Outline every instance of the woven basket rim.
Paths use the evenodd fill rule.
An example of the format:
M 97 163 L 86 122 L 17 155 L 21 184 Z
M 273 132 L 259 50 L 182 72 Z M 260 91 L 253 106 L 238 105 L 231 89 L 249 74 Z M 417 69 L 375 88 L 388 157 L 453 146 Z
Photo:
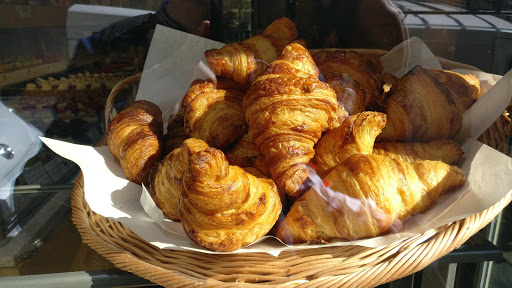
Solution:
M 76 180 L 71 198 L 72 210 L 72 220 L 85 243 L 120 269 L 137 275 L 159 285 L 167 287 L 209 286 L 226 287 L 240 286 L 257 287 L 263 286 L 284 287 L 300 285 L 306 287 L 372 287 L 398 279 L 419 271 L 461 245 L 495 218 L 512 200 L 512 191 L 489 209 L 465 218 L 384 247 L 374 248 L 355 246 L 345 246 L 291 250 L 285 251 L 276 257 L 266 253 L 212 254 L 190 251 L 177 251 L 158 248 L 142 239 L 121 223 L 107 218 L 92 211 L 85 200 L 83 176 L 81 172 Z M 117 114 L 113 107 L 116 95 L 127 86 L 141 80 L 141 73 L 125 78 L 115 86 L 107 99 L 105 109 L 105 126 Z M 477 68 L 438 57 L 444 69 L 459 68 Z M 493 129 L 485 140 L 503 142 L 503 130 Z M 364 49 L 365 52 L 379 55 L 387 51 Z
M 495 218 L 512 200 L 512 191 L 497 203 L 488 209 L 468 217 L 406 239 L 401 242 L 378 248 L 355 246 L 327 247 L 286 251 L 276 257 L 265 253 L 223 254 L 212 254 L 190 251 L 177 251 L 158 248 L 144 240 L 120 223 L 114 220 L 108 219 L 92 211 L 85 200 L 83 175 L 80 173 L 74 185 L 71 201 L 72 207 L 72 220 L 85 243 L 120 269 L 137 275 L 162 286 L 174 286 L 178 283 L 183 286 L 211 285 L 221 287 L 230 287 L 235 284 L 243 283 L 250 286 L 275 286 L 308 281 L 302 285 L 314 287 L 372 287 L 405 277 L 422 269 L 461 245 Z M 260 283 L 251 282 L 264 281 Z

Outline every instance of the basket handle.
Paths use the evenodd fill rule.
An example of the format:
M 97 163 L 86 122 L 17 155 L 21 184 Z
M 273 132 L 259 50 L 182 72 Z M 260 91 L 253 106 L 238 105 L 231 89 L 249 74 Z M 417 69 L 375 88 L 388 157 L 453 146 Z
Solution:
M 142 73 L 139 73 L 128 77 L 122 80 L 114 86 L 106 100 L 105 109 L 105 131 L 107 131 L 109 126 L 110 120 L 114 118 L 117 114 L 114 108 L 115 101 L 115 97 L 116 97 L 118 93 L 128 86 L 132 84 L 140 81 Z

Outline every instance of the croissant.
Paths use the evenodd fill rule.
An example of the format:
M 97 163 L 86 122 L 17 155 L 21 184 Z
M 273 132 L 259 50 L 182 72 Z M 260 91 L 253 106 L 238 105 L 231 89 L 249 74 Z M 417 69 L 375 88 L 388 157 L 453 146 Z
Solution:
M 335 93 L 327 84 L 322 82 L 312 74 L 317 70 L 309 52 L 304 47 L 297 43 L 290 43 L 283 51 L 282 55 L 265 70 L 264 74 L 256 79 L 247 92 L 244 98 L 243 105 L 246 119 L 252 132 L 253 140 L 258 149 L 265 157 L 265 161 L 272 178 L 280 190 L 291 196 L 301 194 L 303 185 L 309 174 L 306 164 L 314 156 L 314 145 L 320 138 L 323 131 L 340 125 L 341 121 L 347 114 L 343 107 L 338 104 Z
M 204 55 L 211 70 L 217 75 L 233 79 L 237 82 L 243 84 L 251 83 L 258 76 L 262 73 L 265 67 L 276 59 L 286 45 L 297 38 L 298 33 L 294 23 L 289 18 L 283 17 L 276 20 L 267 27 L 262 33 L 254 36 L 241 42 L 230 43 L 225 45 L 219 49 L 212 49 L 205 51 Z
M 315 155 L 311 163 L 319 177 L 323 178 L 335 167 L 344 161 L 353 154 L 372 154 L 375 139 L 386 123 L 386 115 L 382 113 L 365 111 L 346 118 L 340 126 L 326 132 L 318 142 L 315 147 Z
M 246 167 L 252 167 L 260 171 L 264 175 L 268 177 L 270 174 L 266 165 L 264 156 L 260 153 L 258 149 L 254 143 L 251 131 L 240 138 L 233 146 L 229 151 L 225 153 L 226 158 L 230 164 L 245 168 Z
M 180 221 L 179 210 L 179 201 L 181 194 L 180 181 L 184 172 L 188 167 L 189 158 L 193 155 L 208 148 L 208 144 L 203 141 L 198 139 L 191 138 L 185 140 L 180 147 L 175 149 L 154 166 L 150 175 L 150 187 L 149 192 L 156 205 L 160 208 L 166 217 L 174 221 Z
M 458 161 L 463 156 L 463 151 L 457 143 L 450 139 L 445 139 L 441 140 L 434 140 L 426 143 L 416 142 L 408 142 L 404 143 L 400 142 L 385 142 L 375 143 L 373 150 L 373 154 L 386 156 L 403 161 L 414 162 L 424 160 L 434 160 L 441 161 L 448 164 L 452 164 Z
M 324 79 L 335 91 L 338 98 L 351 115 L 362 111 L 382 95 L 384 82 L 383 77 L 383 66 L 378 57 L 362 54 L 355 51 L 337 50 L 320 50 L 313 54 L 313 58 Z
M 163 129 L 162 114 L 160 108 L 156 105 L 150 102 L 142 100 L 134 101 L 127 109 L 120 112 L 112 121 L 107 130 L 107 144 L 110 151 L 114 157 L 120 161 L 120 165 L 128 180 L 139 184 L 143 183 L 148 184 L 148 177 L 150 169 L 161 160 Z
M 429 69 L 430 73 L 446 87 L 452 94 L 456 103 L 456 105 L 459 110 L 462 113 L 474 104 L 478 98 L 480 93 L 480 83 L 478 78 L 473 74 L 462 74 L 455 72 L 446 70 L 436 69 Z
M 229 165 L 222 152 L 214 147 L 191 156 L 189 160 L 189 166 L 185 171 L 181 180 L 182 190 L 182 195 L 180 199 L 180 216 L 185 231 L 191 240 L 202 246 L 213 251 L 226 252 L 233 251 L 252 243 L 266 234 L 276 222 L 281 212 L 281 201 L 276 187 L 272 179 L 258 178 L 238 167 Z
M 393 226 L 402 223 L 412 214 L 422 212 L 434 203 L 439 196 L 461 186 L 467 178 L 458 167 L 448 165 L 438 161 L 421 161 L 413 164 L 379 155 L 365 154 L 355 154 L 339 165 L 323 180 L 333 184 L 331 188 L 309 189 L 302 197 L 295 201 L 285 219 L 281 222 L 276 230 L 276 236 L 284 242 L 289 243 L 314 242 L 326 242 L 336 239 L 343 239 L 350 240 L 378 236 L 391 230 Z
M 387 116 L 387 123 L 377 138 L 377 141 L 396 141 L 403 142 L 410 141 L 425 142 L 438 139 L 454 138 L 462 127 L 462 113 L 458 110 L 453 97 L 449 90 L 444 87 L 429 71 L 417 65 L 405 75 L 396 81 L 387 94 L 383 104 L 383 111 Z
M 200 139 L 206 142 L 211 146 L 221 149 L 225 148 L 233 143 L 247 132 L 247 125 L 242 108 L 243 95 L 242 91 L 229 89 L 228 90 L 216 89 L 211 81 L 201 81 L 201 82 L 193 84 L 184 98 L 182 103 L 184 112 L 184 127 L 186 134 L 191 137 Z

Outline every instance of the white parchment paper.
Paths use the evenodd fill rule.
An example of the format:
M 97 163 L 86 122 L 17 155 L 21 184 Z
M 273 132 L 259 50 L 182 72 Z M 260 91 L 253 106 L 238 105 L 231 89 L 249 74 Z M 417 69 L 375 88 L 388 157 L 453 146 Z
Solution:
M 471 70 L 486 84 L 487 93 L 464 115 L 464 126 L 457 139 L 465 154 L 459 166 L 468 177 L 468 181 L 462 188 L 441 198 L 433 208 L 422 214 L 412 217 L 401 232 L 373 238 L 355 241 L 336 241 L 328 246 L 357 245 L 372 247 L 381 247 L 485 210 L 492 206 L 509 193 L 512 193 L 512 159 L 475 140 L 483 132 L 498 118 L 510 101 L 512 93 L 512 71 L 502 77 Z M 42 138 L 43 142 L 55 152 L 79 165 L 84 173 L 84 190 L 85 198 L 91 209 L 97 213 L 122 223 L 148 242 L 163 249 L 187 250 L 214 253 L 195 244 L 186 236 L 180 223 L 167 220 L 156 206 L 144 187 L 130 182 L 126 180 L 117 160 L 113 158 L 107 147 L 91 147 L 72 144 L 46 138 Z M 138 92 L 137 99 L 146 99 L 158 104 L 167 118 L 177 107 L 194 79 L 213 77 L 203 63 L 203 52 L 208 49 L 222 47 L 220 43 L 201 38 L 165 27 L 159 26 L 155 31 Z M 419 38 L 413 38 L 397 46 L 382 58 L 385 70 L 398 76 L 402 75 L 415 65 L 420 65 L 427 68 L 441 68 L 440 64 L 424 43 Z M 303 245 L 287 246 L 272 237 L 266 237 L 260 241 L 231 253 L 262 252 L 277 255 L 284 250 L 295 249 L 309 249 L 326 245 Z
M 154 34 L 148 53 L 144 67 L 137 95 L 137 100 L 148 100 L 158 105 L 162 109 L 163 119 L 167 119 L 177 111 L 180 102 L 190 87 L 190 84 L 196 79 L 200 79 L 215 78 L 215 75 L 207 68 L 206 61 L 204 57 L 204 51 L 210 49 L 222 47 L 224 44 L 163 26 L 157 24 Z

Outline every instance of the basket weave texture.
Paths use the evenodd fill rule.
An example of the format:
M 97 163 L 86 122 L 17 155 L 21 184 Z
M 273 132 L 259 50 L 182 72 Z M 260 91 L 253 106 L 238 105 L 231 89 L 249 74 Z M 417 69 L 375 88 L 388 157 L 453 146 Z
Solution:
M 492 207 L 484 211 L 385 247 L 375 248 L 355 246 L 329 247 L 282 252 L 277 258 L 266 253 L 222 254 L 210 254 L 188 251 L 177 251 L 161 249 L 147 242 L 120 223 L 106 218 L 92 211 L 85 200 L 83 175 L 80 173 L 75 183 L 72 196 L 72 219 L 85 243 L 120 269 L 130 272 L 159 285 L 167 287 L 209 286 L 222 287 L 259 287 L 263 286 L 282 287 L 372 287 L 398 279 L 419 271 L 461 245 L 495 218 L 512 200 L 512 192 L 508 194 Z M 506 152 L 506 127 L 510 125 L 509 118 L 501 117 L 478 139 L 501 152 Z M 126 87 L 139 81 L 142 75 L 138 74 L 127 78 L 114 87 L 106 103 L 105 117 L 107 128 L 110 119 L 116 116 L 116 111 L 112 108 L 116 94 Z M 451 61 L 440 59 L 444 69 L 459 68 L 472 68 Z

